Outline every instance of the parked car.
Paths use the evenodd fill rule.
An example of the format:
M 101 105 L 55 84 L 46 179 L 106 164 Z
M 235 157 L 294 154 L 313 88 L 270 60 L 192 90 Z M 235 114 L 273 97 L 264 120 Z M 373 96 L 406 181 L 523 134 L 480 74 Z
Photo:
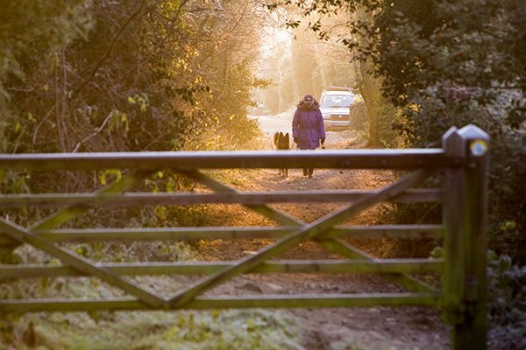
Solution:
M 345 130 L 349 128 L 350 122 L 350 106 L 357 100 L 358 96 L 352 92 L 349 88 L 340 88 L 332 87 L 322 92 L 321 97 L 319 101 L 320 105 L 320 110 L 322 113 L 326 130 Z

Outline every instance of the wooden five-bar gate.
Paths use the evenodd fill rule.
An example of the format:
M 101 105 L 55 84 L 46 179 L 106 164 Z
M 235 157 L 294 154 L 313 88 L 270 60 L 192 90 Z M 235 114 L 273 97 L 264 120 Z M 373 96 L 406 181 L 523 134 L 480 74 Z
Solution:
M 0 265 L 0 281 L 7 284 L 11 279 L 88 276 L 96 278 L 122 290 L 126 296 L 119 299 L 103 300 L 69 299 L 0 299 L 0 313 L 22 313 L 43 311 L 156 310 L 243 308 L 314 308 L 424 305 L 441 307 L 447 321 L 452 327 L 452 346 L 456 349 L 485 349 L 487 328 L 486 311 L 486 246 L 485 227 L 488 135 L 471 124 L 459 130 L 453 127 L 443 136 L 441 148 L 392 150 L 332 150 L 283 152 L 273 151 L 117 153 L 29 154 L 0 155 L 0 170 L 5 180 L 8 174 L 26 174 L 59 171 L 94 171 L 108 169 L 121 169 L 125 175 L 94 193 L 1 193 L 0 246 L 4 256 L 21 244 L 29 244 L 62 262 L 43 266 L 4 263 Z M 238 239 L 266 238 L 270 242 L 266 247 L 237 261 L 220 262 L 120 263 L 97 263 L 73 252 L 63 243 L 72 241 L 189 240 L 224 239 Z M 275 226 L 248 227 L 76 228 L 59 228 L 95 207 L 108 209 L 135 206 L 195 205 L 204 203 L 241 204 L 276 222 Z M 255 192 L 239 191 L 216 180 L 207 173 L 212 169 L 265 168 L 302 168 L 307 167 L 337 169 L 399 169 L 408 174 L 383 188 L 369 191 L 341 190 Z M 285 295 L 204 296 L 205 292 L 245 273 L 381 273 L 401 284 L 406 292 L 401 293 Z M 374 205 L 383 202 L 441 202 L 443 214 L 442 223 L 435 225 L 379 225 L 363 226 L 341 225 L 345 220 Z M 387 238 L 434 238 L 443 242 L 443 259 L 376 259 L 349 244 L 348 238 Z M 152 174 L 167 168 L 209 187 L 213 193 L 174 192 L 153 193 L 133 192 L 134 186 Z M 205 276 L 168 298 L 163 298 L 125 277 L 131 275 L 163 275 L 192 274 Z M 269 203 L 346 203 L 343 207 L 310 223 L 294 218 Z M 330 251 L 340 254 L 342 259 L 303 261 L 274 259 L 308 240 L 316 241 Z M 441 287 L 435 288 L 415 277 L 426 273 L 441 274 Z M 23 217 L 31 209 L 56 207 L 56 212 L 43 218 Z M 430 176 L 441 179 L 439 188 L 415 188 Z M 25 221 L 25 227 L 15 221 Z

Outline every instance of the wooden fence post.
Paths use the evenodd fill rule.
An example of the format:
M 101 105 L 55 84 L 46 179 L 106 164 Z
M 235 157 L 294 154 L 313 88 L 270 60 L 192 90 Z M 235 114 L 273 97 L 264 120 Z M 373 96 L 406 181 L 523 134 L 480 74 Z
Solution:
M 445 265 L 443 287 L 443 292 L 444 298 L 442 307 L 445 321 L 454 327 L 457 324 L 464 322 L 463 296 L 465 277 L 464 259 L 463 255 L 464 249 L 464 243 L 462 229 L 462 214 L 465 210 L 464 192 L 463 169 L 460 167 L 456 168 L 446 168 L 445 175 L 443 211 L 443 220 L 445 229 L 444 246 L 444 261 Z M 446 156 L 453 157 L 464 158 L 466 151 L 463 145 L 463 141 L 456 127 L 452 127 L 442 136 L 442 145 Z
M 469 125 L 459 130 L 451 130 L 444 136 L 444 143 L 447 155 L 464 155 L 468 163 L 461 171 L 460 175 L 457 169 L 449 169 L 446 173 L 446 198 L 444 212 L 444 218 L 447 232 L 445 241 L 446 259 L 446 275 L 444 288 L 446 307 L 446 313 L 452 326 L 452 349 L 487 349 L 487 288 L 486 267 L 487 249 L 486 226 L 487 194 L 488 150 L 489 136 L 476 126 Z M 448 306 L 453 306 L 453 310 L 448 310 Z

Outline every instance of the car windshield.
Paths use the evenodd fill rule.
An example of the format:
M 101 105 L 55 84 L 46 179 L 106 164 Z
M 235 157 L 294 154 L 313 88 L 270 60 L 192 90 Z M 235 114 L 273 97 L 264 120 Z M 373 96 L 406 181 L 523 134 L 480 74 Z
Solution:
M 327 96 L 323 96 L 321 103 L 321 107 L 349 107 L 352 103 L 354 99 L 354 97 L 349 95 L 325 95 Z

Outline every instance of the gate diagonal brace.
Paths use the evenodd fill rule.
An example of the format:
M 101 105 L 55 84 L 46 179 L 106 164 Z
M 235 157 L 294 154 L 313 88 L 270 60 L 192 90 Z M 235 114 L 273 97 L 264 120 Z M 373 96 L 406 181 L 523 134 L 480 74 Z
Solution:
M 52 229 L 69 220 L 89 210 L 89 207 L 78 204 L 64 208 L 44 219 L 39 223 L 37 223 L 31 227 L 30 230 L 37 230 Z M 103 188 L 94 192 L 96 194 L 107 194 L 123 192 L 125 191 L 152 173 L 151 171 L 134 171 L 124 176 L 118 180 Z
M 21 243 L 27 243 L 59 259 L 64 263 L 76 269 L 85 275 L 91 275 L 96 277 L 137 297 L 142 302 L 152 308 L 160 309 L 166 306 L 166 300 L 148 292 L 132 283 L 125 280 L 119 276 L 103 268 L 98 267 L 94 265 L 88 260 L 69 252 L 59 248 L 46 239 L 40 237 L 21 227 L 0 217 L 0 228 L 4 234 Z
M 237 264 L 229 267 L 199 281 L 192 286 L 179 292 L 172 298 L 168 301 L 170 308 L 181 308 L 191 301 L 197 296 L 218 285 L 238 275 L 249 272 L 269 259 L 286 251 L 290 248 L 299 244 L 306 240 L 315 238 L 318 235 L 330 229 L 335 225 L 369 207 L 383 201 L 391 199 L 399 195 L 405 190 L 421 182 L 434 173 L 432 170 L 421 170 L 413 174 L 406 175 L 396 182 L 385 187 L 381 190 L 360 199 L 354 203 L 333 213 L 327 215 L 309 224 L 307 224 L 271 245 L 264 248 L 259 251 L 254 255 L 240 259 Z
M 274 220 L 282 225 L 301 227 L 304 223 L 292 217 L 285 213 L 269 207 L 265 205 L 243 205 L 246 207 L 265 216 L 266 217 Z M 217 192 L 224 193 L 238 194 L 238 191 L 215 180 L 196 170 L 185 170 L 177 169 L 176 171 L 185 176 L 204 185 Z
M 351 245 L 337 239 L 319 241 L 323 246 L 330 251 L 337 253 L 347 258 L 356 259 L 364 258 L 373 261 L 373 257 Z M 306 225 L 306 223 L 298 219 L 291 217 L 284 213 L 264 205 L 244 205 L 244 206 L 269 218 L 275 220 L 283 225 L 300 227 Z M 211 178 L 196 170 L 178 170 L 179 173 L 193 180 L 201 183 L 218 192 L 236 194 L 240 192 Z M 412 276 L 405 274 L 394 274 L 389 276 L 394 282 L 398 283 L 408 289 L 423 292 L 437 292 L 435 288 Z

